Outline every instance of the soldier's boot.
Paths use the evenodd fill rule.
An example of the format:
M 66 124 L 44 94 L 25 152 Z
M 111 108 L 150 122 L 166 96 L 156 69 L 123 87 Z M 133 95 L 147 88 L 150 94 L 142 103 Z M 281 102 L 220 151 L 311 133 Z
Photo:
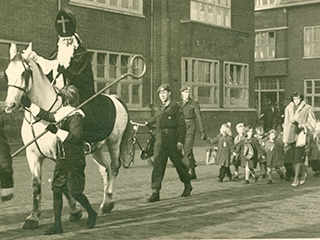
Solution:
M 192 180 L 197 179 L 196 172 L 195 173 L 195 168 L 190 168 L 189 172 L 190 176 L 191 181 Z
M 145 201 L 150 202 L 155 202 L 160 201 L 160 191 L 157 189 L 153 189 L 153 191 L 152 195 Z
M 184 190 L 181 196 L 183 197 L 187 197 L 190 196 L 191 192 L 193 189 L 190 182 L 189 183 L 185 183 Z

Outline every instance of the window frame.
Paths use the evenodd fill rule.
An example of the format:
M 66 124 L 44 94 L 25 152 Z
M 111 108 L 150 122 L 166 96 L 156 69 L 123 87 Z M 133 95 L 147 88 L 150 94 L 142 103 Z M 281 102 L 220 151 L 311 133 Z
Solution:
M 199 89 L 202 87 L 211 87 L 210 94 L 210 103 L 204 103 L 198 102 L 202 108 L 219 108 L 220 84 L 220 61 L 216 60 L 188 57 L 181 57 L 181 85 L 190 85 L 192 89 L 192 97 L 199 101 Z M 199 82 L 199 71 L 198 66 L 199 68 L 199 62 L 205 62 L 210 64 L 210 73 L 209 71 L 210 77 L 210 82 Z M 185 68 L 187 63 L 187 69 Z
M 274 59 L 276 58 L 276 31 L 260 31 L 255 33 L 255 60 Z M 273 43 L 271 43 L 270 36 L 271 33 L 273 33 Z M 261 54 L 265 52 L 267 52 L 267 56 L 265 57 L 266 56 L 261 57 Z M 267 35 L 266 39 L 264 39 L 263 40 L 262 35 L 265 34 Z M 271 57 L 270 55 L 270 48 L 272 52 Z M 266 42 L 265 44 L 262 42 Z M 258 49 L 259 51 L 256 50 Z
M 70 4 L 73 5 L 90 8 L 96 9 L 113 12 L 137 16 L 143 16 L 143 0 L 136 0 L 137 1 L 139 1 L 139 8 L 140 9 L 136 10 L 133 8 L 133 1 L 135 1 L 135 0 L 128 0 L 128 8 L 126 8 L 121 6 L 121 1 L 123 0 L 114 0 L 117 1 L 117 6 L 115 6 L 111 4 L 110 3 L 111 0 L 103 0 L 106 2 L 104 3 L 97 2 L 100 0 L 70 0 Z
M 121 63 L 121 56 L 129 57 L 127 63 L 128 65 L 132 57 L 136 55 L 141 56 L 140 54 L 134 54 L 119 52 L 115 52 L 100 50 L 95 50 L 91 49 L 87 50 L 92 54 L 92 66 L 94 78 L 95 90 L 98 91 L 120 77 L 124 73 L 120 71 L 123 69 Z M 125 103 L 130 107 L 138 107 L 138 108 L 142 107 L 143 83 L 143 78 L 134 79 L 130 76 L 121 80 L 117 84 L 110 88 L 105 91 L 106 94 L 116 94 L 120 97 L 126 100 L 121 92 L 125 89 L 122 87 L 128 85 L 128 101 Z M 115 77 L 110 77 L 110 73 L 109 69 L 110 69 L 109 59 L 110 55 L 114 55 L 118 56 L 116 62 Z M 100 54 L 104 54 L 104 58 L 105 60 L 103 65 L 101 64 L 98 66 L 103 66 L 103 70 L 104 76 L 98 76 L 98 70 L 97 55 Z M 139 85 L 138 95 L 137 93 L 139 103 L 134 103 L 134 97 L 133 95 L 134 87 Z M 132 69 L 127 65 L 127 69 L 129 73 L 132 73 Z M 140 66 L 142 69 L 142 63 L 138 57 Z M 112 92 L 116 90 L 116 93 Z
M 208 24 L 222 27 L 231 28 L 231 0 L 222 0 L 226 3 L 223 5 L 218 3 L 217 4 L 215 0 L 210 0 L 211 2 L 208 0 L 190 0 L 190 20 Z M 221 17 L 223 16 L 223 22 L 221 18 Z M 220 17 L 220 21 L 218 17 L 219 15 Z M 221 13 L 218 15 L 217 12 Z M 202 18 L 201 20 L 202 16 L 203 14 L 203 20 Z M 203 8 L 203 11 L 200 9 Z M 212 13 L 209 12 L 212 11 Z
M 263 8 L 270 7 L 278 5 L 279 1 L 277 0 L 255 0 L 255 8 Z M 267 1 L 267 3 L 265 4 L 262 3 L 265 1 Z M 269 2 L 274 1 L 274 3 L 271 3 Z
M 224 61 L 223 64 L 223 103 L 225 108 L 249 108 L 249 64 L 247 63 L 232 62 L 228 61 Z M 237 86 L 233 86 L 229 84 L 225 83 L 227 82 L 227 73 L 229 77 L 230 75 L 230 67 L 226 70 L 227 64 L 228 66 L 232 65 L 236 65 L 241 67 L 242 69 L 241 77 L 240 81 L 243 83 Z M 230 100 L 231 100 L 231 89 L 238 89 L 242 90 L 242 92 L 239 100 L 242 100 L 240 101 L 236 101 L 241 104 L 232 104 Z
M 304 58 L 320 58 L 320 25 L 316 25 L 318 26 L 312 26 L 304 27 Z M 315 47 L 317 47 L 318 51 L 318 53 L 312 52 L 314 53 L 307 54 L 307 44 L 309 45 L 314 45 L 313 47 L 311 46 L 311 48 L 312 48 L 315 49 Z M 306 31 L 310 29 L 311 31 L 312 29 L 312 41 L 307 42 L 308 35 Z M 318 40 L 314 40 L 315 36 L 314 33 L 316 28 L 317 30 L 318 28 L 318 33 L 319 35 Z M 310 52 L 311 52 L 311 50 L 310 48 Z M 314 46 L 316 45 L 318 46 Z
M 319 90 L 320 88 L 320 79 L 305 79 L 304 82 L 304 95 L 305 99 L 307 99 L 311 97 L 311 102 L 309 101 L 306 102 L 313 107 L 315 111 L 320 111 L 320 104 L 319 106 L 315 106 L 315 103 L 314 98 L 317 97 L 320 99 L 320 91 L 319 93 L 315 93 L 315 82 L 318 81 L 319 83 Z M 310 82 L 311 80 L 312 85 L 312 89 L 311 87 L 312 93 L 308 93 L 307 90 L 307 82 Z

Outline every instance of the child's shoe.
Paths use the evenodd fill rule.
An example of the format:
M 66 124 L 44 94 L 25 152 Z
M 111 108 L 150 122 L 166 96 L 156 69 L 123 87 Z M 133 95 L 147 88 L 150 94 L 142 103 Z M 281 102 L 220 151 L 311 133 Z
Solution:
M 268 184 L 272 184 L 272 180 L 268 180 L 267 183 Z
M 249 180 L 245 180 L 244 179 L 243 184 L 249 184 L 250 183 Z

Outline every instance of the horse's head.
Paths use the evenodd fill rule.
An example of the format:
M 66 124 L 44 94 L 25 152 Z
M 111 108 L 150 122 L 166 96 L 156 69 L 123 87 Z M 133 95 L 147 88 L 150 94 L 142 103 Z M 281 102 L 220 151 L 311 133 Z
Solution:
M 23 53 L 17 53 L 17 49 L 15 44 L 11 44 L 10 51 L 10 61 L 5 71 L 5 77 L 8 83 L 8 87 L 7 96 L 5 102 L 5 107 L 6 105 L 5 111 L 8 113 L 12 112 L 15 109 L 19 107 L 22 95 L 29 91 L 31 85 L 30 81 L 32 80 L 32 72 L 30 68 L 28 57 L 27 57 L 31 51 L 31 43 L 27 50 Z

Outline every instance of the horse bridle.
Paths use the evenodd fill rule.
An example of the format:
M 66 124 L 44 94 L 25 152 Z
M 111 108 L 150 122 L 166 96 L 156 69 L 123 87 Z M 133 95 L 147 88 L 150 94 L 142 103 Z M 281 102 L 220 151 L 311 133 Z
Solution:
M 19 55 L 19 61 L 20 59 L 25 70 L 24 71 L 22 74 L 22 79 L 23 77 L 25 87 L 22 87 L 11 84 L 8 84 L 8 87 L 13 87 L 18 89 L 26 93 L 27 93 L 29 86 L 29 81 L 33 79 L 33 75 L 32 70 L 31 70 L 29 65 L 26 59 L 25 60 L 19 52 L 17 55 L 18 57 Z M 5 78 L 7 81 L 7 76 L 5 73 Z M 12 61 L 15 59 L 11 60 Z

